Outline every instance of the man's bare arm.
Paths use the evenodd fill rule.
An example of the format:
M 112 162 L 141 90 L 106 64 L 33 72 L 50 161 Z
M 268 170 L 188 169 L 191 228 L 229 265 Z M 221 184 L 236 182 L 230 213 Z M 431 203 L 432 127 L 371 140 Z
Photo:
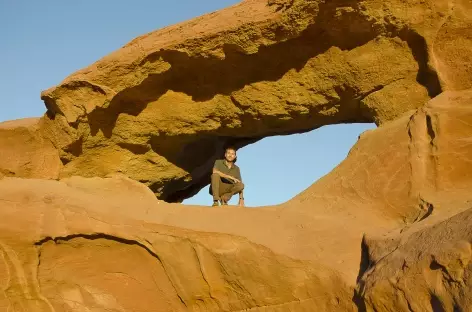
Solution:
M 234 177 L 223 173 L 219 171 L 215 168 L 213 168 L 213 173 L 215 173 L 226 179 L 232 180 L 238 182 L 240 182 L 240 180 L 238 180 L 238 179 Z

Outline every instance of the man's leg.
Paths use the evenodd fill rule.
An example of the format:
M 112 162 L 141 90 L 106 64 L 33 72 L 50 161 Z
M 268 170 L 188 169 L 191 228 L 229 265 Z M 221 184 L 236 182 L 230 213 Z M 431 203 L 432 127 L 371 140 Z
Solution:
M 241 192 L 244 188 L 244 184 L 240 182 L 241 183 L 230 184 L 230 187 L 226 189 L 226 192 L 221 195 L 221 199 L 225 201 L 225 202 L 229 202 L 229 201 L 234 194 L 237 194 Z
M 227 204 L 227 203 L 231 197 L 231 190 L 233 186 L 233 184 L 227 183 L 222 182 L 220 185 L 220 198 L 222 202 L 222 204 Z
M 220 200 L 220 189 L 221 179 L 219 175 L 215 173 L 214 172 L 211 176 L 211 187 L 213 199 L 214 202 Z

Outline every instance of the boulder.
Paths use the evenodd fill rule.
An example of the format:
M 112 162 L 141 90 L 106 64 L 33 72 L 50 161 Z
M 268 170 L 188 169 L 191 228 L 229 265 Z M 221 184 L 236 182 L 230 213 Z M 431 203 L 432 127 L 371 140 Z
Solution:
M 27 118 L 19 120 L 9 121 L 0 123 L 0 178 L 5 177 L 26 177 L 44 179 L 57 179 L 63 166 L 60 160 L 58 151 L 50 140 L 45 137 L 42 130 L 43 121 L 39 118 Z

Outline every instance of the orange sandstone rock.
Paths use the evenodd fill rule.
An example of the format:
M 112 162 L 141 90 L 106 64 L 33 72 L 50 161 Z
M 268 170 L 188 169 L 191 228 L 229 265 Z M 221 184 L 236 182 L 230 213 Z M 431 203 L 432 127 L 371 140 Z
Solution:
M 356 1 L 248 0 L 232 7 L 141 36 L 98 62 L 74 74 L 42 94 L 48 112 L 40 119 L 0 123 L 0 284 L 0 310 L 17 311 L 353 311 L 467 311 L 471 309 L 471 263 L 472 116 L 471 1 Z M 347 122 L 376 122 L 380 127 L 363 134 L 340 166 L 285 204 L 257 209 L 195 207 L 165 203 L 182 201 L 207 185 L 211 166 L 225 144 L 230 143 L 240 147 L 268 136 L 304 132 L 324 125 Z

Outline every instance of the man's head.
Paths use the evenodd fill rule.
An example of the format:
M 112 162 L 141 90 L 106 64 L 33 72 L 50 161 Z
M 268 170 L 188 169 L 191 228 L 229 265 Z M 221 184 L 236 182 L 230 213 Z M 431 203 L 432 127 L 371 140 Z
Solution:
M 233 147 L 227 147 L 225 150 L 225 157 L 226 161 L 230 162 L 235 163 L 237 159 L 236 153 L 236 149 Z

